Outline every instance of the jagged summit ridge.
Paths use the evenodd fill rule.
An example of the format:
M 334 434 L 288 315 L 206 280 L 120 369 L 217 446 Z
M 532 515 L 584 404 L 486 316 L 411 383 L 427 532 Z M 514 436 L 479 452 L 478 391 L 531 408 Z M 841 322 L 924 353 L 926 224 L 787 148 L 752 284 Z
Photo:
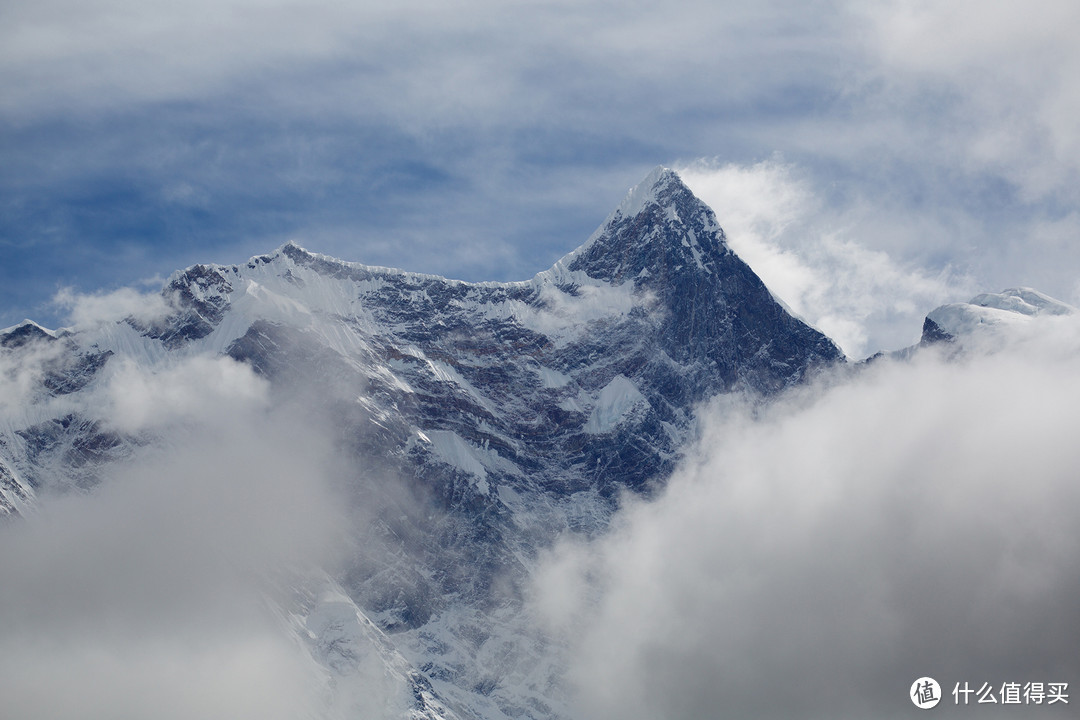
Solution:
M 296 263 L 316 267 L 328 273 L 369 273 L 373 275 L 399 275 L 419 281 L 440 280 L 450 284 L 474 285 L 480 287 L 534 285 L 565 280 L 566 273 L 585 268 L 580 259 L 599 241 L 614 234 L 617 241 L 637 245 L 658 240 L 678 238 L 682 247 L 689 249 L 695 265 L 702 269 L 700 251 L 712 243 L 727 250 L 724 234 L 711 209 L 694 196 L 675 171 L 663 166 L 659 166 L 637 185 L 630 189 L 622 202 L 581 246 L 569 252 L 552 266 L 528 280 L 509 282 L 470 282 L 452 279 L 442 276 L 344 260 L 309 250 L 294 240 L 287 241 L 273 252 L 252 257 L 246 265 L 250 268 L 257 264 L 280 262 L 285 257 Z M 641 214 L 660 212 L 669 232 L 642 236 L 618 230 Z M 197 269 L 227 271 L 230 265 L 197 265 L 174 273 L 166 283 L 167 288 Z M 603 244 L 604 250 L 611 250 L 611 242 Z M 612 280 L 598 273 L 595 279 Z M 622 247 L 623 253 L 629 252 L 631 247 Z M 236 271 L 238 266 L 230 266 Z
M 623 202 L 583 245 L 528 281 L 471 283 L 434 276 L 348 262 L 311 252 L 291 241 L 269 255 L 253 257 L 245 266 L 196 266 L 174 276 L 166 288 L 183 310 L 154 333 L 172 345 L 208 336 L 219 326 L 228 306 L 239 299 L 248 307 L 252 293 L 273 293 L 288 299 L 273 306 L 278 310 L 289 302 L 299 302 L 313 312 L 328 312 L 338 316 L 363 315 L 373 327 L 386 321 L 411 324 L 418 338 L 432 333 L 407 317 L 410 312 L 465 314 L 484 308 L 482 321 L 512 318 L 520 331 L 533 334 L 533 342 L 562 344 L 600 318 L 635 318 L 650 327 L 647 337 L 659 330 L 658 345 L 693 376 L 691 384 L 703 383 L 706 395 L 739 385 L 770 393 L 801 377 L 808 362 L 836 362 L 844 357 L 832 342 L 793 317 L 772 296 L 757 276 L 730 250 L 713 212 L 689 190 L 674 171 L 660 166 L 628 193 Z M 337 281 L 340 290 L 313 289 Z M 756 345 L 753 353 L 735 348 Z M 357 296 L 343 305 L 342 296 Z

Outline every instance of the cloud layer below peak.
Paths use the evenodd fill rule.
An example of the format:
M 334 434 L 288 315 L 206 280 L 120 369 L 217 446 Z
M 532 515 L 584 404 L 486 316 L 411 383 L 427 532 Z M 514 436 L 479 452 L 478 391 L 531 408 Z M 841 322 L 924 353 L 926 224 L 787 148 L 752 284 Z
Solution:
M 1055 318 L 1006 348 L 949 362 L 927 352 L 911 363 L 879 362 L 845 381 L 802 391 L 768 410 L 726 401 L 705 412 L 703 440 L 657 501 L 629 503 L 611 536 L 590 544 L 566 543 L 539 573 L 539 607 L 568 638 L 582 717 L 691 718 L 720 715 L 749 718 L 894 718 L 917 712 L 906 695 L 914 679 L 931 675 L 947 693 L 937 712 L 950 717 L 964 711 L 950 694 L 957 683 L 992 684 L 998 694 L 1005 682 L 1077 683 L 1080 671 L 1075 655 L 1080 555 L 1077 477 L 1080 456 L 1070 434 L 1080 420 L 1080 381 L 1075 362 L 1080 336 L 1076 318 Z M 1046 717 L 1067 717 L 1069 705 L 1038 708 Z M 999 718 L 1016 708 L 979 706 L 980 713 Z

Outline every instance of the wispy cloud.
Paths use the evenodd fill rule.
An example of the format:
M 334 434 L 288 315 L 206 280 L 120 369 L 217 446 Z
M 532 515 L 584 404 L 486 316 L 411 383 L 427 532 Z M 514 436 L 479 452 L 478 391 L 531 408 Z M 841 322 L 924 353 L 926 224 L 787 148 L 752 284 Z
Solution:
M 1064 194 L 1071 204 L 1077 202 L 1076 179 L 1080 169 L 1080 133 L 1072 119 L 1080 102 L 1080 91 L 1073 80 L 1080 65 L 1080 53 L 1070 31 L 1080 20 L 1080 11 L 1073 2 L 1045 0 L 1029 4 L 1001 1 L 985 3 L 956 0 L 946 3 L 887 2 L 857 12 L 868 21 L 867 45 L 882 64 L 879 68 L 897 109 L 903 104 L 937 100 L 924 117 L 946 121 L 934 151 L 959 153 L 973 169 L 1003 173 L 1031 199 Z
M 904 347 L 917 341 L 925 313 L 943 302 L 972 294 L 972 280 L 947 267 L 933 274 L 918 267 L 897 262 L 884 251 L 866 247 L 857 239 L 866 228 L 853 209 L 828 205 L 797 167 L 778 158 L 747 166 L 701 161 L 678 170 L 687 184 L 717 213 L 731 247 L 756 271 L 770 289 L 795 312 L 831 337 L 851 356 L 859 359 L 878 350 Z
M 53 297 L 53 304 L 67 312 L 67 320 L 73 326 L 85 329 L 101 323 L 117 323 L 129 317 L 143 324 L 148 324 L 167 315 L 172 309 L 167 299 L 159 292 L 140 292 L 132 288 L 122 288 L 109 292 L 89 293 L 85 294 L 76 292 L 70 288 L 62 288 Z

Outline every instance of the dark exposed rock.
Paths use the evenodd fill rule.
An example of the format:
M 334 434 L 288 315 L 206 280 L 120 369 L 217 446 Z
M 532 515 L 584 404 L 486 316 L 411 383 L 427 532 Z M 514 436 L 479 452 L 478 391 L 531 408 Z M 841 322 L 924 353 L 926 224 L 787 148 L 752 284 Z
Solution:
M 12 349 L 19 348 L 31 343 L 40 342 L 46 343 L 55 342 L 56 338 L 34 323 L 26 321 L 0 335 L 0 347 Z
M 926 317 L 923 324 L 922 333 L 919 345 L 925 346 L 943 342 L 952 342 L 955 338 L 950 334 L 941 329 L 930 317 Z

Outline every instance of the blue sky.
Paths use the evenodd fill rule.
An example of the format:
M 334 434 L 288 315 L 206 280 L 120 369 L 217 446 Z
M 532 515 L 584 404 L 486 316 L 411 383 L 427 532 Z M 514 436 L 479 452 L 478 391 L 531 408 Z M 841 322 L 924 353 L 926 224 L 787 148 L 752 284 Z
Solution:
M 306 247 L 350 260 L 477 280 L 526 279 L 581 243 L 636 182 L 658 163 L 676 167 L 715 209 L 734 246 L 796 311 L 837 337 L 852 355 L 907 343 L 932 305 L 981 291 L 1028 284 L 1072 303 L 1080 302 L 1080 135 L 1077 130 L 1080 10 L 1072 2 L 672 2 L 403 2 L 394 4 L 233 0 L 188 3 L 44 0 L 0 5 L 0 328 L 30 317 L 53 327 L 67 319 L 56 292 L 101 294 L 129 285 L 151 290 L 173 270 L 198 262 L 235 263 L 294 239 Z

